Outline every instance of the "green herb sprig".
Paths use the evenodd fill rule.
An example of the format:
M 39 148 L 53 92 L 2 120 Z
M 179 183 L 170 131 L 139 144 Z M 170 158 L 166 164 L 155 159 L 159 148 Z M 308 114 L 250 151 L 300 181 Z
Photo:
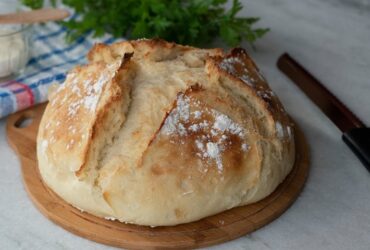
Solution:
M 264 35 L 270 29 L 262 28 L 253 28 L 254 24 L 260 20 L 256 17 L 240 17 L 236 15 L 244 8 L 239 0 L 233 0 L 230 8 L 226 11 L 225 4 L 229 1 L 225 0 L 62 0 L 64 4 L 73 8 L 82 18 L 67 21 L 62 23 L 69 29 L 69 37 L 76 37 L 88 31 L 92 30 L 95 36 L 102 36 L 106 31 L 116 37 L 125 36 L 131 38 L 139 38 L 144 37 L 149 38 L 158 37 L 169 41 L 173 41 L 179 43 L 200 46 L 206 45 L 219 36 L 228 46 L 235 46 L 239 44 L 244 40 L 253 45 L 256 40 Z M 43 0 L 22 0 L 24 4 L 33 8 L 40 8 L 43 4 Z

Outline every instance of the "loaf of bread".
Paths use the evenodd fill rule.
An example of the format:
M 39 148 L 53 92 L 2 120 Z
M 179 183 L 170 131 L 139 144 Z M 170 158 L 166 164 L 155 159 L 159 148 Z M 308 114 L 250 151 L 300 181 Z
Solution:
M 153 226 L 173 225 L 194 221 L 236 207 L 259 201 L 270 194 L 284 179 L 293 167 L 295 152 L 293 130 L 286 112 L 245 50 L 237 48 L 227 53 L 220 49 L 201 49 L 169 43 L 161 40 L 122 41 L 111 45 L 96 44 L 89 53 L 87 65 L 75 67 L 68 75 L 64 84 L 51 94 L 39 128 L 37 143 L 37 152 L 39 168 L 43 180 L 49 188 L 71 205 L 94 215 L 108 219 L 116 219 L 122 222 Z

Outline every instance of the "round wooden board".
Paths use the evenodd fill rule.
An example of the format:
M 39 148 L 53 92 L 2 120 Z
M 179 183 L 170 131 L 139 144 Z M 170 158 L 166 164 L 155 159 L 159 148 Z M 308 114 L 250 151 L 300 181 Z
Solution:
M 38 127 L 45 105 L 40 105 L 10 116 L 7 123 L 7 129 L 8 141 L 20 158 L 22 166 L 23 181 L 30 197 L 39 210 L 49 219 L 71 232 L 94 241 L 109 245 L 132 249 L 197 248 L 216 244 L 231 240 L 254 231 L 267 224 L 281 215 L 295 200 L 303 188 L 309 169 L 309 161 L 308 148 L 303 134 L 296 126 L 296 160 L 294 168 L 284 181 L 273 193 L 266 198 L 256 203 L 249 205 L 232 209 L 196 222 L 168 227 L 159 227 L 153 228 L 142 226 L 129 225 L 118 222 L 105 220 L 79 211 L 65 202 L 43 184 L 38 170 L 36 154 L 36 138 Z M 23 121 L 27 118 L 32 118 L 33 122 L 29 126 L 21 128 Z

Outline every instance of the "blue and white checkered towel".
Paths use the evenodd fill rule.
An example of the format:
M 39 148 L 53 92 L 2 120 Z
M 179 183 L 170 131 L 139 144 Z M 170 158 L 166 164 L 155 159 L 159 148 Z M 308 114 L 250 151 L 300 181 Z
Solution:
M 48 87 L 53 83 L 61 83 L 64 81 L 67 71 L 77 64 L 81 64 L 85 63 L 85 56 L 94 43 L 100 42 L 109 44 L 116 40 L 108 35 L 98 39 L 94 38 L 89 34 L 82 36 L 70 44 L 65 41 L 66 30 L 67 29 L 55 23 L 50 22 L 43 25 L 35 25 L 33 28 L 33 42 L 31 46 L 31 57 L 23 74 L 14 79 L 6 82 L 0 82 L 0 118 L 15 112 L 46 101 L 47 97 Z

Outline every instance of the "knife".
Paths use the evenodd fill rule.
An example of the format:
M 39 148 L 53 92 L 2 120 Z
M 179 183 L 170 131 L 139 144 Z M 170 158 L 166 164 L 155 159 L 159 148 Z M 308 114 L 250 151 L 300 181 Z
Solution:
M 342 132 L 342 139 L 356 155 L 367 169 L 370 173 L 370 128 L 366 127 L 364 123 L 358 118 L 338 99 L 322 84 L 312 75 L 290 56 L 286 53 L 285 53 L 279 57 L 277 64 L 278 68 L 284 73 L 309 97 L 326 115 Z

